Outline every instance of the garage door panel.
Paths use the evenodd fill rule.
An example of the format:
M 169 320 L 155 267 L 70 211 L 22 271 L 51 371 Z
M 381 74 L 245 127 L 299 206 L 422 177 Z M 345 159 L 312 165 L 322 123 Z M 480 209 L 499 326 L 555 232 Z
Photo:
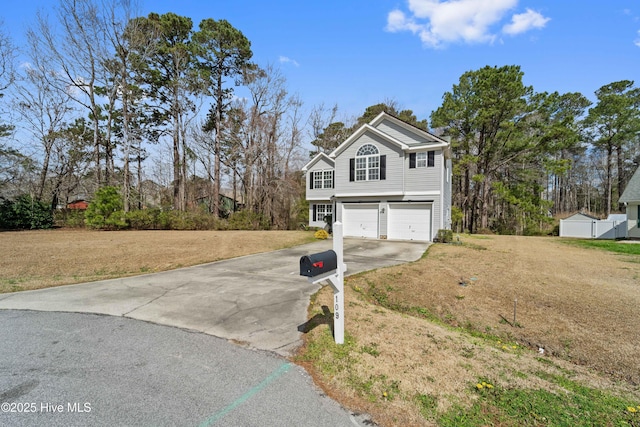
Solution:
M 426 241 L 431 239 L 431 205 L 427 204 L 401 204 L 395 205 L 389 204 L 388 227 L 388 239 L 411 240 L 421 240 Z
M 378 205 L 365 204 L 367 205 L 343 205 L 343 213 L 342 217 L 343 221 L 343 234 L 348 237 L 355 237 L 378 238 Z

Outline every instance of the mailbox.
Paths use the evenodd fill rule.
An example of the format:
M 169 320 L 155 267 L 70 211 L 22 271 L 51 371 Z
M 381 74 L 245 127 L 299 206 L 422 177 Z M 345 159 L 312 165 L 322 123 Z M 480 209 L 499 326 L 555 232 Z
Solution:
M 300 275 L 302 276 L 313 277 L 336 270 L 337 268 L 337 255 L 335 251 L 331 250 L 301 257 L 300 262 Z

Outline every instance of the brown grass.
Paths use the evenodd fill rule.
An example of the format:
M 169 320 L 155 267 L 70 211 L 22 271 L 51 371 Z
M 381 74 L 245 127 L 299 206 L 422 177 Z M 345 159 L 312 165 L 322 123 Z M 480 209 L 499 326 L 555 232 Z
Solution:
M 0 293 L 33 289 L 162 271 L 282 248 L 304 243 L 313 239 L 312 233 L 299 231 L 135 231 L 113 232 L 59 229 L 55 230 L 0 233 Z
M 371 413 L 381 425 L 428 425 L 433 418 L 420 413 L 416 400 L 421 395 L 433 398 L 440 412 L 455 404 L 466 405 L 475 399 L 474 384 L 482 378 L 507 387 L 556 390 L 555 384 L 544 380 L 541 372 L 564 375 L 589 386 L 640 399 L 637 326 L 640 319 L 640 258 L 569 246 L 556 239 L 503 236 L 463 238 L 464 245 L 433 245 L 422 260 L 408 265 L 392 267 L 348 278 L 346 282 L 345 330 L 355 343 L 349 357 L 349 369 L 329 374 L 320 366 L 338 362 L 333 352 L 325 352 L 309 369 L 329 394 L 354 409 Z M 326 338 L 328 326 L 319 326 L 308 334 L 306 347 L 301 353 L 301 361 L 310 353 L 310 344 Z M 325 287 L 310 308 L 310 316 L 321 313 L 321 305 L 332 306 L 332 291 Z M 513 323 L 513 305 L 517 297 L 517 326 L 512 326 L 503 319 Z M 424 319 L 424 315 L 440 318 L 435 323 Z M 538 353 L 538 347 L 546 349 L 543 358 Z M 381 302 L 396 311 L 381 307 Z M 371 355 L 371 347 L 379 354 Z
M 332 291 L 325 286 L 308 309 L 311 317 L 318 315 L 321 322 L 307 334 L 299 360 L 304 360 L 314 342 L 324 344 L 313 363 L 303 363 L 327 393 L 352 409 L 368 412 L 383 426 L 430 425 L 434 418 L 421 413 L 416 401 L 420 396 L 432 398 L 440 412 L 456 404 L 466 405 L 478 398 L 473 389 L 476 381 L 487 380 L 505 387 L 554 390 L 558 387 L 545 379 L 541 372 L 564 375 L 589 386 L 629 396 L 640 402 L 637 325 L 640 320 L 640 257 L 616 254 L 566 245 L 556 239 L 501 236 L 472 236 L 463 238 L 463 245 L 433 245 L 421 261 L 346 278 L 345 319 L 350 352 L 343 359 L 335 360 L 336 348 L 329 349 L 331 314 L 325 315 L 322 306 L 332 307 Z M 312 240 L 311 232 L 173 231 L 141 231 L 113 232 L 56 230 L 0 233 L 0 293 L 159 271 L 285 247 Z M 329 373 L 319 368 L 324 363 L 346 363 L 346 368 Z M 518 298 L 517 325 L 513 325 L 513 301 Z M 536 351 L 540 345 L 546 352 L 541 358 Z M 431 322 L 424 317 L 436 317 L 441 320 Z

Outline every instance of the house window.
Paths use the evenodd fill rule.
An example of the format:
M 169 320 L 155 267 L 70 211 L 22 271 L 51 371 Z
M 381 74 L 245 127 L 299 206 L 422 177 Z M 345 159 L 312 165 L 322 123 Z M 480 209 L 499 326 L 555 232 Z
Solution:
M 331 204 L 318 204 L 314 205 L 314 216 L 313 221 L 316 222 L 324 222 L 324 218 L 328 215 L 332 215 L 332 211 L 333 205 Z
M 410 153 L 409 164 L 409 168 L 413 168 L 434 167 L 435 165 L 435 152 L 433 151 L 426 152 Z
M 333 188 L 333 178 L 334 170 L 321 170 L 319 171 L 312 171 L 310 174 L 310 181 L 311 179 L 310 189 L 322 189 Z
M 378 149 L 373 144 L 364 144 L 357 152 L 355 162 L 355 175 L 356 181 L 361 181 L 380 180 L 380 157 Z
M 323 188 L 333 188 L 333 170 L 326 170 L 324 171 L 323 172 Z
M 416 166 L 417 168 L 426 167 L 427 165 L 427 153 L 425 152 L 419 152 L 421 153 L 416 153 Z

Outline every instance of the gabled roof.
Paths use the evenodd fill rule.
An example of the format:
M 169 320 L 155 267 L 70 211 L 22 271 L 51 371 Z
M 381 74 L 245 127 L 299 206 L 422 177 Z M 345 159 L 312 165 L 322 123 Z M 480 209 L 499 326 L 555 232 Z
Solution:
M 563 219 L 565 221 L 570 221 L 589 220 L 598 220 L 600 219 L 596 217 L 585 213 L 578 212 L 568 217 Z
M 335 165 L 335 161 L 323 152 L 320 152 L 309 161 L 302 169 L 303 172 L 305 172 L 315 164 L 321 159 L 325 159 L 328 162 L 333 166 Z
M 619 199 L 619 203 L 640 202 L 640 166 L 634 174 L 628 183 L 622 195 Z
M 408 149 L 410 147 L 387 134 L 375 128 L 368 124 L 365 124 L 358 129 L 333 151 L 328 155 L 332 158 L 334 158 L 343 151 L 362 135 L 368 132 L 380 137 L 394 145 L 395 145 L 404 150 Z
M 386 119 L 417 135 L 437 143 L 449 145 L 447 141 L 429 132 L 419 128 L 396 117 L 383 111 L 375 118 L 369 123 L 371 126 L 375 127 L 381 123 Z
M 409 124 L 385 112 L 382 112 L 368 124 L 364 124 L 352 134 L 341 144 L 333 151 L 328 155 L 333 159 L 348 147 L 361 136 L 368 132 L 373 134 L 383 139 L 405 151 L 418 151 L 427 148 L 445 148 L 449 147 L 449 143 L 445 140 L 438 137 Z M 381 123 L 385 119 L 392 121 L 420 137 L 426 139 L 431 142 L 408 145 L 375 127 Z

